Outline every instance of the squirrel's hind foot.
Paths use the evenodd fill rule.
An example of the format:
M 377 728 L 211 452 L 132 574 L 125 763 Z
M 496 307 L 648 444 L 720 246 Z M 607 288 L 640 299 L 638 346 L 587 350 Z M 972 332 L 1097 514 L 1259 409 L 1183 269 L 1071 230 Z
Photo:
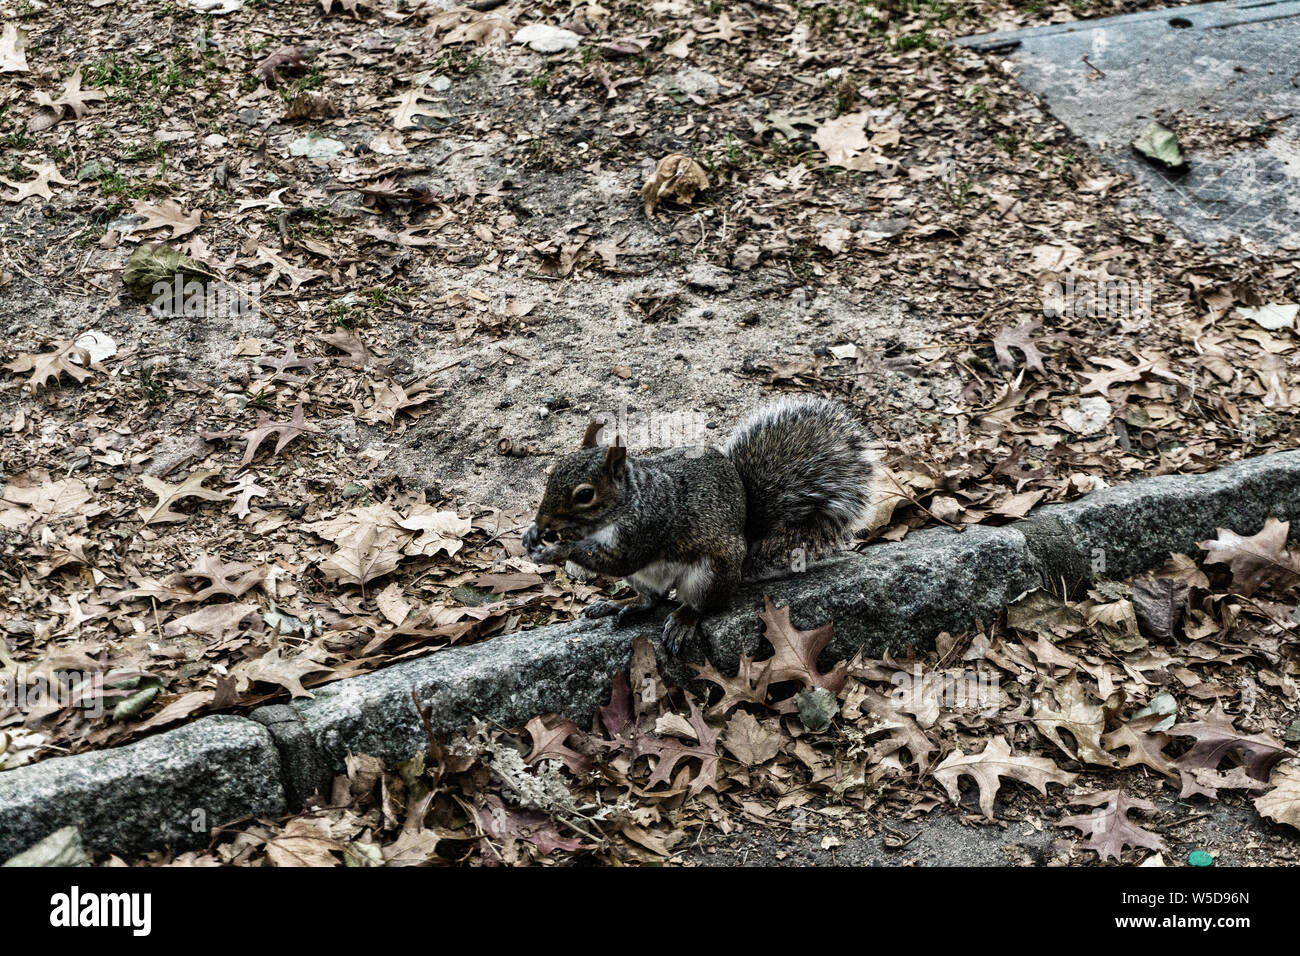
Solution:
M 673 612 L 665 622 L 662 634 L 665 651 L 669 657 L 676 657 L 687 642 L 695 639 L 700 634 L 699 613 L 684 605 Z

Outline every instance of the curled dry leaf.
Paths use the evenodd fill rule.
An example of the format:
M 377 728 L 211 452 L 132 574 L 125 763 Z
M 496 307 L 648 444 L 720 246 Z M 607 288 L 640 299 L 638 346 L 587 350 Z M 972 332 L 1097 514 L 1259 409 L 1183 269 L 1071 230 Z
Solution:
M 1254 804 L 1260 814 L 1279 823 L 1286 824 L 1300 831 L 1300 767 L 1293 765 L 1284 765 L 1274 770 L 1271 780 L 1273 787 L 1269 792 L 1255 799 Z
M 27 72 L 29 68 L 25 56 L 26 38 L 27 32 L 18 28 L 17 24 L 11 22 L 5 24 L 0 33 L 0 73 L 8 73 Z
M 644 204 L 644 212 L 647 217 L 653 217 L 653 213 L 659 202 L 669 199 L 688 205 L 699 190 L 708 188 L 710 184 L 703 168 L 694 160 L 682 154 L 670 154 L 659 161 L 652 175 L 643 186 L 641 193 Z

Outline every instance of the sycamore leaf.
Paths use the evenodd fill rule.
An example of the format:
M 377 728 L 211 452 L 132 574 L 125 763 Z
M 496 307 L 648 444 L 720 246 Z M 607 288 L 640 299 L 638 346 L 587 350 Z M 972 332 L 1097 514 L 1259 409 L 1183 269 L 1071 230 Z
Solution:
M 1285 765 L 1275 769 L 1271 779 L 1275 788 L 1254 800 L 1254 805 L 1260 814 L 1279 823 L 1286 824 L 1300 831 L 1300 767 L 1293 765 Z
M 812 135 L 812 140 L 826 156 L 826 165 L 842 167 L 849 170 L 872 172 L 888 164 L 879 150 L 884 147 L 896 145 L 901 137 L 897 130 L 883 130 L 868 136 L 867 129 L 869 110 L 845 114 L 822 123 Z
M 965 754 L 958 748 L 933 769 L 934 777 L 945 789 L 953 804 L 959 804 L 960 792 L 958 783 L 960 776 L 969 775 L 975 779 L 979 792 L 979 806 L 987 819 L 994 820 L 994 801 L 1001 784 L 1000 778 L 1006 777 L 1029 784 L 1046 796 L 1048 782 L 1068 785 L 1074 782 L 1076 775 L 1062 771 L 1048 758 L 1012 755 L 1009 744 L 1003 736 L 990 739 L 980 754 Z
M 817 658 L 833 638 L 833 625 L 827 624 L 813 630 L 801 631 L 791 625 L 789 607 L 776 608 L 765 594 L 765 609 L 759 616 L 765 626 L 765 636 L 774 648 L 774 654 L 770 661 L 770 682 L 775 683 L 790 680 L 800 681 L 804 687 L 823 687 L 832 693 L 838 693 L 847 677 L 847 662 L 841 661 L 825 674 L 818 671 Z
M 1118 861 L 1124 847 L 1144 848 L 1160 851 L 1164 850 L 1164 843 L 1160 836 L 1144 829 L 1133 822 L 1127 814 L 1132 810 L 1154 812 L 1157 808 L 1151 802 L 1126 796 L 1120 789 L 1110 791 L 1078 796 L 1070 799 L 1069 803 L 1100 807 L 1092 813 L 1062 817 L 1056 826 L 1076 828 L 1086 836 L 1085 847 L 1096 852 L 1102 860 L 1112 858 Z
M 590 769 L 592 764 L 591 758 L 568 747 L 566 741 L 571 736 L 582 736 L 579 728 L 572 721 L 562 718 L 554 719 L 554 726 L 548 727 L 542 717 L 534 717 L 524 726 L 532 740 L 532 749 L 525 759 L 526 764 L 531 765 L 543 760 L 559 760 L 575 774 L 584 773 Z
M 399 527 L 420 534 L 404 548 L 406 555 L 432 557 L 443 551 L 449 557 L 454 556 L 463 546 L 463 539 L 471 533 L 473 523 L 469 517 L 462 517 L 453 511 L 440 511 L 425 505 L 417 505 L 412 508 L 410 516 L 397 521 Z
M 1252 536 L 1243 536 L 1225 528 L 1217 528 L 1219 538 L 1200 542 L 1198 546 L 1210 553 L 1203 560 L 1204 564 L 1229 564 L 1233 576 L 1233 585 L 1248 597 L 1262 587 L 1273 585 L 1287 587 L 1300 582 L 1300 551 L 1287 551 L 1288 521 L 1280 521 L 1270 515 L 1260 532 Z
M 18 374 L 32 372 L 24 386 L 34 393 L 41 387 L 48 388 L 51 380 L 56 382 L 63 373 L 80 383 L 90 376 L 91 355 L 88 351 L 68 340 L 55 341 L 53 352 L 24 354 L 4 367 L 8 370 Z M 72 362 L 75 357 L 79 363 Z
M 402 550 L 412 535 L 398 526 L 401 516 L 388 506 L 383 504 L 354 509 L 329 520 L 309 524 L 307 529 L 337 544 L 337 550 L 321 563 L 320 568 L 329 580 L 336 580 L 346 584 L 362 585 L 395 569 L 404 556 Z
M 153 509 L 141 508 L 139 513 L 146 524 L 186 521 L 189 515 L 171 510 L 173 505 L 186 497 L 197 497 L 206 501 L 228 501 L 229 495 L 202 487 L 202 482 L 211 477 L 218 475 L 219 471 L 212 470 L 194 472 L 178 485 L 171 485 L 156 477 L 149 475 L 142 475 L 141 480 L 148 490 L 159 498 Z

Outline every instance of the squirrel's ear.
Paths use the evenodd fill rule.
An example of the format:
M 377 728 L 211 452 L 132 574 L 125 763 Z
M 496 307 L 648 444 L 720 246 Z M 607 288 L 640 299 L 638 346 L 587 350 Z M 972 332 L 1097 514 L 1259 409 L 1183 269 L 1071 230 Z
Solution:
M 603 423 L 594 421 L 589 423 L 584 434 L 581 447 L 585 448 L 597 445 L 597 437 L 603 427 Z
M 604 462 L 605 469 L 614 477 L 620 476 L 624 470 L 627 450 L 626 446 L 619 444 L 608 446 Z

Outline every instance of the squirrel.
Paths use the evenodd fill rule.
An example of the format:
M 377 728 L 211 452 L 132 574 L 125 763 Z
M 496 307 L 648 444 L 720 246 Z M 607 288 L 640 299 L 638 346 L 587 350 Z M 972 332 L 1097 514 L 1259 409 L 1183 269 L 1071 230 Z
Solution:
M 663 625 L 664 648 L 671 657 L 698 633 L 701 617 L 724 609 L 744 577 L 766 564 L 801 553 L 822 553 L 842 543 L 867 509 L 877 465 L 865 431 L 841 405 L 823 398 L 780 400 L 759 408 L 731 434 L 722 448 L 677 448 L 630 458 L 623 444 L 597 445 L 600 423 L 589 424 L 581 449 L 560 459 L 551 471 L 534 523 L 525 530 L 521 543 L 533 562 L 560 565 L 567 561 L 594 573 L 627 579 L 636 596 L 619 601 L 600 601 L 583 608 L 583 616 L 599 618 L 617 614 L 619 624 L 654 608 L 674 587 L 680 604 Z

